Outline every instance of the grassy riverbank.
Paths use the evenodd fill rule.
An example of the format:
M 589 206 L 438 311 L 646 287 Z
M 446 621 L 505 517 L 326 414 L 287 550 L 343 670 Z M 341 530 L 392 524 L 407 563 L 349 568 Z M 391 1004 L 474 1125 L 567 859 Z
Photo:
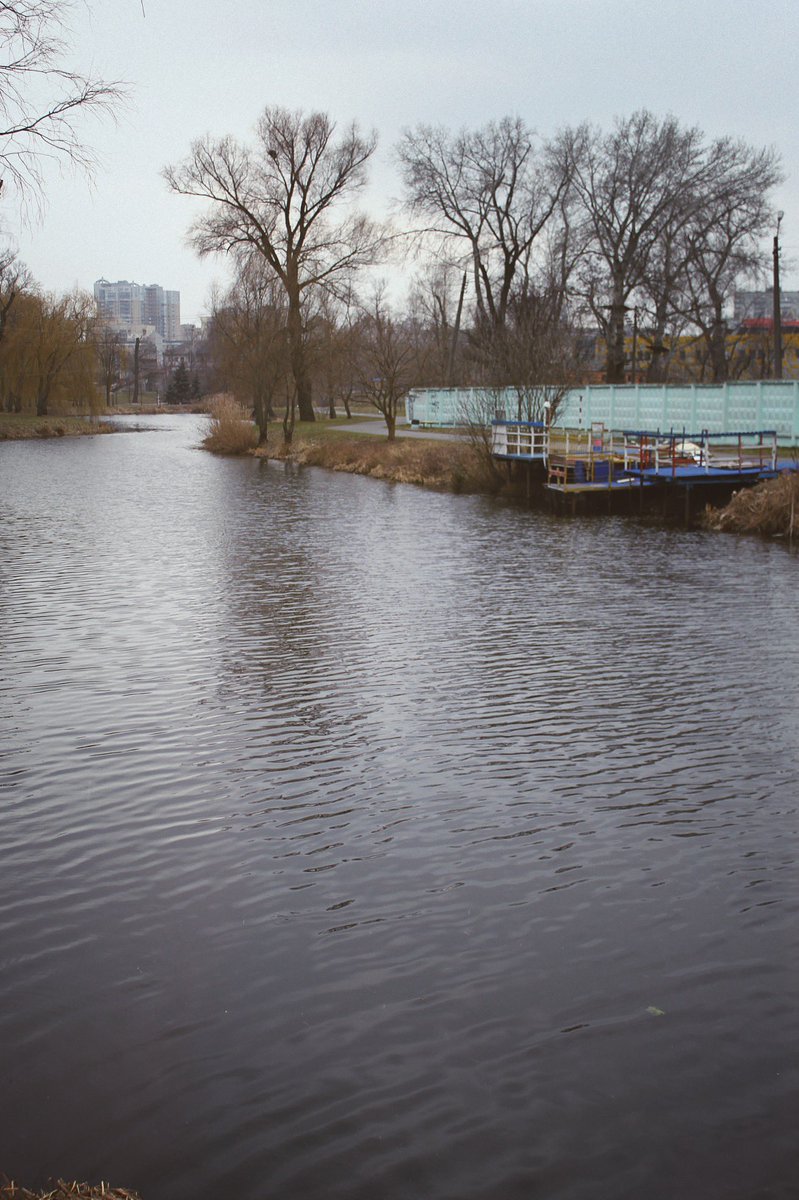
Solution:
M 118 431 L 121 427 L 114 424 L 113 417 L 123 415 L 202 414 L 208 411 L 207 405 L 200 403 L 191 406 L 142 403 L 138 405 L 121 405 L 105 410 L 100 414 L 55 414 L 41 417 L 28 413 L 21 414 L 0 412 L 0 440 L 32 440 L 42 438 L 104 434 Z
M 344 422 L 317 427 L 316 423 L 298 424 L 291 447 L 285 448 L 280 437 L 254 452 L 257 456 L 290 461 L 394 482 L 409 483 L 439 491 L 464 492 L 498 492 L 501 479 L 467 442 L 458 440 L 438 441 L 418 436 L 390 441 L 370 434 L 349 432 Z
M 84 436 L 115 432 L 115 427 L 112 422 L 98 420 L 97 417 L 65 415 L 59 415 L 39 417 L 29 414 L 0 413 L 0 440 L 24 440 L 70 436 Z

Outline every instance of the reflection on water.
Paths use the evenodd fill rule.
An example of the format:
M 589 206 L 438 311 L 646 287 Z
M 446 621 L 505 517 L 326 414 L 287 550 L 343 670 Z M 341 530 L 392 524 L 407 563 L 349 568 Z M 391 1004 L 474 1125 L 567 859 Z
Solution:
M 0 852 L 0 1050 L 0 1168 L 29 1183 L 54 1175 L 112 1178 L 153 1200 L 209 1196 L 547 1198 L 795 1197 L 797 1173 L 797 813 L 799 754 L 796 560 L 781 547 L 696 533 L 645 530 L 625 521 L 571 522 L 358 478 L 206 456 L 196 449 L 197 421 L 158 418 L 159 432 L 0 447 Z

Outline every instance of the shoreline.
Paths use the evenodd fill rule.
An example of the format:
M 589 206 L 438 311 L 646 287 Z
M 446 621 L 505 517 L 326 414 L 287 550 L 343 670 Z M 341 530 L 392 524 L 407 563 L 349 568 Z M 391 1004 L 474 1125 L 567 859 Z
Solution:
M 36 440 L 60 437 L 86 436 L 129 431 L 129 427 L 114 424 L 114 418 L 125 416 L 153 416 L 161 414 L 204 415 L 208 409 L 185 406 L 166 405 L 154 406 L 149 405 L 135 406 L 127 405 L 103 410 L 93 414 L 50 414 L 43 416 L 27 413 L 12 413 L 0 412 L 0 441 Z
M 320 422 L 297 429 L 292 444 L 287 448 L 279 438 L 244 452 L 256 458 L 295 463 L 397 483 L 412 484 L 432 491 L 498 497 L 544 509 L 551 509 L 540 481 L 530 489 L 529 482 L 505 474 L 480 446 L 466 439 L 433 440 L 418 436 L 389 441 L 386 437 L 348 430 L 346 422 L 327 425 Z M 691 525 L 716 532 L 753 535 L 792 543 L 799 534 L 799 473 L 786 473 L 775 479 L 733 492 L 726 504 L 707 504 Z M 0 442 L 100 435 L 126 431 L 128 427 L 114 424 L 114 416 L 195 413 L 183 406 L 127 407 L 92 415 L 59 415 L 38 417 L 27 414 L 0 413 Z
M 403 439 L 392 442 L 365 434 L 303 432 L 288 448 L 272 443 L 250 451 L 254 457 L 312 466 L 399 483 L 411 483 L 434 491 L 499 497 L 543 510 L 557 512 L 539 480 L 531 489 L 521 477 L 509 478 L 467 441 L 439 442 Z M 734 491 L 725 504 L 706 503 L 687 526 L 716 532 L 754 535 L 774 541 L 784 541 L 790 546 L 799 534 L 799 473 L 785 471 L 780 477 Z M 606 495 L 598 495 L 593 506 L 586 506 L 583 515 L 606 514 Z M 677 518 L 666 523 L 685 524 Z M 620 506 L 616 515 L 626 515 Z
M 7 441 L 36 440 L 63 437 L 90 436 L 118 432 L 121 427 L 115 426 L 112 421 L 101 420 L 99 416 L 52 415 L 39 417 L 26 414 L 12 414 L 2 413 L 0 417 L 0 442 Z

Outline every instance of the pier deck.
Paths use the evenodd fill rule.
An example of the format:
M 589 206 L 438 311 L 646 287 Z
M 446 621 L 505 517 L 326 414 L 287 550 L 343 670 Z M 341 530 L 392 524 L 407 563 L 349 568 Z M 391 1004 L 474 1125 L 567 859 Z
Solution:
M 545 488 L 553 492 L 591 495 L 602 492 L 620 492 L 660 486 L 690 490 L 698 486 L 747 487 L 797 467 L 795 463 L 778 461 L 777 436 L 774 430 L 693 434 L 644 430 L 606 430 L 598 423 L 590 430 L 559 429 L 540 422 L 506 421 L 493 422 L 493 456 L 508 461 L 541 462 L 546 472 Z

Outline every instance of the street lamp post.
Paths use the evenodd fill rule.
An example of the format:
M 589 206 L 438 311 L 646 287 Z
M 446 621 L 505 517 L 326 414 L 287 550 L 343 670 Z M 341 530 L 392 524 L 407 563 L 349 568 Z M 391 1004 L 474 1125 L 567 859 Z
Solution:
M 777 213 L 777 226 L 773 241 L 773 318 L 774 340 L 774 379 L 782 379 L 782 338 L 781 315 L 781 302 L 779 272 L 779 236 L 780 224 L 785 212 L 781 210 Z

